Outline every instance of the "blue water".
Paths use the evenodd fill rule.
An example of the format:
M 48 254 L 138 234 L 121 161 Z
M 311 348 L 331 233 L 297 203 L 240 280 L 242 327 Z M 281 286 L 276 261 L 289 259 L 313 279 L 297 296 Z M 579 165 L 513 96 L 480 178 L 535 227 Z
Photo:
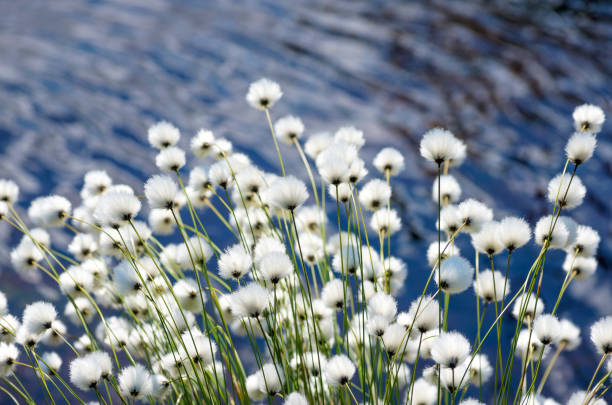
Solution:
M 548 179 L 562 169 L 564 144 L 572 132 L 571 111 L 583 101 L 598 104 L 609 114 L 612 110 L 612 53 L 612 6 L 606 2 L 431 1 L 426 3 L 390 1 L 218 1 L 214 2 L 143 0 L 90 1 L 74 0 L 0 1 L 0 176 L 18 181 L 24 202 L 40 194 L 61 193 L 76 202 L 84 171 L 95 168 L 106 169 L 115 180 L 138 188 L 155 169 L 152 150 L 146 145 L 146 128 L 160 118 L 174 122 L 183 132 L 182 146 L 202 126 L 234 141 L 235 148 L 248 154 L 266 169 L 277 167 L 263 115 L 249 108 L 243 98 L 249 83 L 265 75 L 279 82 L 286 94 L 273 112 L 275 118 L 290 112 L 303 118 L 309 133 L 350 124 L 364 130 L 368 141 L 363 155 L 370 159 L 381 146 L 394 145 L 405 154 L 407 167 L 394 189 L 394 204 L 402 213 L 406 229 L 393 239 L 394 250 L 408 262 L 413 283 L 421 286 L 427 272 L 424 257 L 426 246 L 434 237 L 435 208 L 428 197 L 435 171 L 418 156 L 418 140 L 432 125 L 445 125 L 468 143 L 469 159 L 456 173 L 466 197 L 479 198 L 494 207 L 497 218 L 510 214 L 523 216 L 532 223 L 551 209 L 542 196 Z M 577 221 L 595 227 L 603 238 L 596 277 L 572 285 L 558 311 L 583 327 L 612 312 L 612 256 L 611 233 L 612 161 L 611 124 L 605 123 L 595 157 L 578 171 L 589 191 L 585 203 L 571 214 Z M 577 387 L 585 388 L 597 360 L 585 329 L 585 343 L 576 351 L 562 355 L 548 385 L 547 392 L 562 401 Z M 10 296 L 13 312 L 20 313 L 25 303 L 47 290 L 43 285 L 35 295 L 12 272 L 7 257 L 17 235 L 0 226 L 0 288 Z M 562 281 L 562 255 L 555 252 L 547 262 L 543 299 L 551 305 Z M 470 313 L 473 309 L 473 297 L 468 292 L 451 304 L 457 314 L 450 319 L 451 326 L 473 336 Z M 518 252 L 510 273 L 517 286 L 535 254 L 534 247 Z M 406 289 L 399 306 L 404 310 L 417 292 Z M 301 173 L 298 159 L 289 159 L 292 173 Z M 66 243 L 68 235 L 56 234 L 57 244 Z

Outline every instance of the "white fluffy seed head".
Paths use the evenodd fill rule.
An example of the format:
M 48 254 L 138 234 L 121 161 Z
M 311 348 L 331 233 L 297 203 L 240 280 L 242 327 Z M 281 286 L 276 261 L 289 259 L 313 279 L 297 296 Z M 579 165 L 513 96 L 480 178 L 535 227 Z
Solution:
M 248 273 L 252 264 L 251 258 L 244 248 L 241 244 L 237 244 L 225 250 L 225 252 L 219 257 L 218 263 L 220 276 L 226 279 L 233 279 L 238 280 Z
M 331 386 L 342 386 L 348 384 L 353 376 L 356 370 L 354 363 L 346 355 L 340 354 L 342 355 L 336 355 L 329 359 L 325 368 L 325 374 L 327 383 Z
M 131 398 L 133 400 L 140 400 L 145 398 L 153 393 L 153 379 L 151 373 L 143 366 L 137 363 L 136 365 L 127 367 L 122 370 L 118 377 L 120 391 L 127 397 Z
M 270 304 L 270 292 L 265 288 L 256 282 L 252 282 L 231 294 L 231 309 L 233 314 L 240 317 L 249 317 L 256 318 L 263 314 L 263 313 Z
M 487 303 L 491 303 L 501 301 L 510 291 L 510 284 L 501 272 L 497 271 L 484 270 L 478 274 L 478 276 L 473 285 L 476 295 L 481 298 Z
M 276 180 L 266 191 L 265 199 L 273 206 L 279 209 L 290 210 L 294 210 L 303 204 L 308 199 L 308 192 L 304 182 L 292 176 L 288 176 Z
M 489 256 L 492 256 L 501 252 L 505 248 L 500 239 L 500 223 L 496 221 L 491 221 L 483 224 L 477 233 L 472 234 L 472 245 L 478 252 L 483 253 Z
M 456 203 L 459 199 L 461 195 L 462 191 L 460 186 L 458 182 L 455 177 L 449 174 L 446 174 L 436 178 L 433 184 L 432 189 L 432 198 L 434 202 L 438 203 L 438 182 L 440 190 L 439 190 L 441 199 L 443 203 L 447 204 L 451 204 Z
M 605 121 L 605 115 L 602 109 L 596 105 L 588 104 L 584 104 L 575 108 L 572 115 L 576 131 L 583 132 L 587 132 L 595 134 L 599 133 L 603 124 Z
M 152 209 L 165 209 L 169 210 L 177 207 L 178 203 L 177 199 L 178 187 L 175 181 L 169 175 L 155 175 L 147 180 L 144 186 L 145 195 Z
M 567 173 L 563 174 L 560 174 L 551 179 L 547 188 L 547 198 L 552 203 L 558 202 L 559 205 L 565 209 L 572 209 L 582 204 L 583 201 L 586 194 L 586 189 L 579 177 L 575 175 L 573 176 Z
M 135 218 L 141 208 L 141 203 L 137 197 L 126 191 L 119 191 L 117 192 L 108 192 L 101 196 L 94 211 L 94 218 L 102 225 L 117 229 L 123 224 Z
M 291 392 L 285 399 L 284 405 L 308 405 L 308 401 L 304 395 L 300 393 L 296 392 Z
M 247 102 L 254 108 L 264 110 L 270 108 L 282 97 L 283 93 L 279 84 L 266 78 L 262 78 L 250 84 L 246 97 Z
M 466 145 L 460 140 L 455 137 L 450 131 L 440 128 L 434 128 L 425 133 L 420 144 L 420 154 L 426 159 L 440 165 L 447 161 L 453 166 L 461 165 L 466 156 Z
M 452 256 L 460 256 L 460 251 L 459 247 L 455 246 L 447 241 L 442 240 L 438 245 L 438 241 L 434 241 L 428 246 L 427 253 L 427 258 L 429 266 L 433 266 L 437 264 L 439 253 L 442 261 Z
M 87 356 L 74 359 L 70 364 L 70 381 L 78 388 L 84 391 L 94 388 L 102 378 L 102 369 L 95 358 L 91 358 Z
M 334 135 L 334 140 L 337 142 L 343 142 L 354 146 L 359 150 L 365 143 L 364 135 L 362 131 L 352 126 L 346 126 L 338 129 Z
M 591 327 L 590 334 L 591 332 L 591 339 L 597 350 L 601 354 L 612 354 L 612 316 L 608 316 L 601 319 L 594 323 Z
M 148 130 L 148 140 L 151 146 L 160 150 L 173 146 L 177 143 L 180 137 L 180 131 L 175 126 L 170 123 L 166 121 L 161 121 L 151 126 Z
M 579 225 L 577 228 L 575 241 L 571 245 L 566 248 L 566 252 L 579 256 L 588 257 L 592 257 L 596 256 L 599 245 L 601 239 L 597 231 L 590 227 L 583 225 Z
M 535 242 L 539 245 L 543 245 L 549 239 L 549 247 L 555 249 L 563 249 L 568 243 L 570 236 L 570 231 L 563 220 L 559 220 L 555 221 L 550 214 L 539 219 L 535 226 L 534 235 Z M 551 227 L 554 223 L 554 228 Z
M 359 193 L 359 199 L 362 205 L 368 210 L 375 211 L 381 208 L 386 207 L 391 197 L 391 188 L 385 181 L 378 179 L 372 179 L 362 187 Z
M 0 201 L 6 203 L 11 204 L 15 204 L 18 198 L 19 193 L 19 189 L 16 183 L 11 180 L 5 179 L 0 179 Z
M 561 327 L 560 330 L 559 343 L 564 345 L 565 350 L 573 350 L 578 347 L 581 342 L 581 333 L 580 329 L 574 323 L 567 319 L 561 319 L 560 322 Z
M 514 317 L 518 319 L 520 314 L 523 313 L 523 322 L 527 324 L 530 322 L 544 311 L 544 303 L 541 297 L 536 297 L 536 295 L 532 293 L 524 293 L 518 297 L 513 306 L 512 313 Z
M 470 382 L 475 385 L 479 385 L 487 382 L 491 377 L 493 373 L 492 367 L 485 354 L 476 354 L 471 362 L 469 374 Z M 465 360 L 469 363 L 469 358 Z
M 384 236 L 391 235 L 395 233 L 400 230 L 402 224 L 401 219 L 397 213 L 395 209 L 382 208 L 376 211 L 375 211 L 371 218 L 370 223 L 370 228 L 376 232 L 380 235 Z
M 506 217 L 501 220 L 498 231 L 499 231 L 499 239 L 505 249 L 511 252 L 527 244 L 531 238 L 531 230 L 529 224 L 524 219 L 516 217 Z
M 289 257 L 285 252 L 270 252 L 263 256 L 259 262 L 258 268 L 260 273 L 265 281 L 275 285 L 285 278 L 292 274 L 294 268 L 293 263 Z
M 301 119 L 297 117 L 289 115 L 278 119 L 274 125 L 275 134 L 278 139 L 283 142 L 287 144 L 292 144 L 293 142 L 301 137 L 304 131 L 304 125 Z
M 185 152 L 181 149 L 177 147 L 173 146 L 162 150 L 157 154 L 155 161 L 157 167 L 162 171 L 175 172 L 181 169 L 185 165 L 186 161 Z
M 51 328 L 53 322 L 57 315 L 55 308 L 51 303 L 40 301 L 27 305 L 23 313 L 22 326 L 30 332 L 34 334 L 39 334 Z
M 369 299 L 368 303 L 367 312 L 369 317 L 380 316 L 384 318 L 389 322 L 394 318 L 397 312 L 397 304 L 395 299 L 390 295 L 384 292 L 378 292 Z
M 16 345 L 12 344 L 8 344 L 4 342 L 0 342 L 0 377 L 8 377 L 12 374 L 16 367 L 16 361 L 19 355 L 19 351 Z
M 593 257 L 588 257 L 576 256 L 573 254 L 568 253 L 563 263 L 562 267 L 564 271 L 568 273 L 573 274 L 576 279 L 580 280 L 585 279 L 594 274 L 597 268 L 597 260 Z
M 444 367 L 455 368 L 461 364 L 466 359 L 470 352 L 470 343 L 463 335 L 457 332 L 445 332 L 436 338 L 431 347 L 431 356 L 434 361 Z
M 597 140 L 594 134 L 586 132 L 577 132 L 569 139 L 565 147 L 566 157 L 572 162 L 577 165 L 584 163 L 592 157 L 597 144 Z
M 387 173 L 391 176 L 395 176 L 399 174 L 404 168 L 404 159 L 401 153 L 397 149 L 389 147 L 385 147 L 375 156 L 373 163 L 377 170 L 383 174 L 387 174 Z
M 51 195 L 53 196 L 40 197 L 33 200 L 28 210 L 28 215 L 34 224 L 35 226 L 46 227 L 58 227 L 63 225 L 71 211 L 71 203 L 64 197 L 57 195 Z
M 533 331 L 534 335 L 543 345 L 547 345 L 555 343 L 558 341 L 561 335 L 561 326 L 560 322 L 557 317 L 551 314 L 543 314 L 535 318 L 533 325 Z
M 474 199 L 467 199 L 459 204 L 458 208 L 461 220 L 464 225 L 462 231 L 472 233 L 480 231 L 484 224 L 493 220 L 493 211 L 484 204 Z
M 257 374 L 258 376 L 258 382 L 259 390 L 267 395 L 272 397 L 281 391 L 284 379 L 284 374 L 281 368 L 272 363 L 267 363 L 261 368 Z
M 329 308 L 336 310 L 342 309 L 345 301 L 344 292 L 344 286 L 342 280 L 338 279 L 332 279 L 326 283 L 323 287 L 321 294 L 321 298 Z M 347 289 L 347 294 L 351 294 L 348 291 L 348 286 Z
M 458 256 L 452 256 L 442 262 L 440 268 L 436 269 L 435 280 L 441 290 L 450 294 L 456 294 L 467 290 L 472 283 L 474 273 L 474 269 L 469 262 L 465 258 Z
M 212 147 L 215 143 L 215 138 L 213 132 L 209 130 L 204 129 L 200 129 L 196 134 L 191 140 L 190 145 L 191 150 L 197 157 L 202 159 L 206 157 L 211 153 Z

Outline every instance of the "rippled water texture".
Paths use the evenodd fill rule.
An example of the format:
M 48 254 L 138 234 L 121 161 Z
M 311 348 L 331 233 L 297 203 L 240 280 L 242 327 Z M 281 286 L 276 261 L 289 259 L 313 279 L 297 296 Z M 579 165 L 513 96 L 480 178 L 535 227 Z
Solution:
M 427 271 L 423 252 L 433 237 L 435 208 L 428 197 L 435 172 L 418 155 L 417 144 L 423 132 L 435 125 L 445 125 L 468 143 L 469 159 L 456 173 L 467 197 L 480 198 L 495 208 L 497 218 L 509 214 L 525 216 L 532 224 L 551 208 L 542 197 L 547 180 L 563 168 L 562 148 L 572 131 L 570 115 L 575 105 L 588 101 L 600 105 L 611 115 L 612 7 L 603 2 L 556 4 L 493 2 L 379 2 L 339 1 L 327 2 L 201 1 L 119 0 L 114 1 L 30 0 L 0 2 L 0 177 L 14 178 L 21 186 L 23 202 L 39 194 L 61 193 L 76 201 L 84 171 L 103 167 L 118 181 L 140 188 L 145 177 L 154 172 L 153 151 L 145 144 L 146 127 L 160 119 L 169 119 L 183 130 L 183 147 L 199 127 L 207 127 L 228 138 L 267 170 L 277 165 L 263 116 L 246 105 L 244 95 L 249 82 L 264 75 L 279 81 L 286 93 L 272 115 L 297 114 L 305 121 L 309 133 L 351 124 L 363 129 L 369 142 L 364 153 L 370 159 L 381 145 L 395 145 L 406 155 L 407 169 L 394 189 L 394 204 L 401 210 L 406 227 L 393 241 L 394 247 L 408 263 L 414 284 L 421 285 Z M 559 311 L 585 328 L 602 315 L 611 313 L 612 260 L 610 215 L 612 191 L 612 151 L 609 122 L 601 133 L 596 157 L 578 171 L 589 190 L 585 204 L 572 214 L 577 221 L 594 226 L 603 237 L 596 278 L 572 285 Z M 585 387 L 597 360 L 586 334 L 582 348 L 561 358 L 548 386 L 549 393 L 563 401 L 575 387 Z M 9 294 L 14 312 L 19 313 L 30 296 L 9 267 L 7 245 L 17 240 L 4 225 L 0 229 L 0 288 Z M 543 299 L 551 306 L 562 280 L 562 254 L 554 251 L 547 262 Z M 473 311 L 473 297 L 468 293 L 450 303 L 457 309 L 449 324 L 473 337 L 472 318 L 459 313 Z M 536 252 L 534 247 L 517 253 L 511 273 L 516 286 Z M 399 307 L 405 309 L 416 291 L 406 290 Z M 290 159 L 294 173 L 300 172 L 297 159 Z M 286 157 L 296 152 L 285 148 Z

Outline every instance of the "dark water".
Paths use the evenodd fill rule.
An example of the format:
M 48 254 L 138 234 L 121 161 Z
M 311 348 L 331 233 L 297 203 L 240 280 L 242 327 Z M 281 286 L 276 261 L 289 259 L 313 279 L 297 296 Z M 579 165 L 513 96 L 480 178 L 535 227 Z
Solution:
M 468 143 L 469 159 L 456 173 L 466 197 L 480 198 L 495 208 L 497 218 L 509 214 L 525 216 L 531 223 L 551 209 L 542 197 L 548 179 L 562 169 L 562 149 L 572 130 L 571 111 L 584 101 L 597 104 L 610 114 L 612 103 L 612 6 L 607 2 L 492 2 L 310 1 L 306 2 L 118 0 L 114 1 L 30 0 L 0 2 L 0 177 L 14 178 L 21 186 L 23 201 L 45 193 L 62 193 L 75 201 L 84 171 L 103 167 L 118 181 L 140 188 L 143 180 L 155 171 L 152 152 L 145 142 L 146 127 L 160 119 L 169 119 L 183 130 L 183 147 L 199 127 L 207 127 L 228 138 L 267 170 L 276 166 L 263 116 L 246 105 L 243 97 L 250 82 L 265 75 L 279 82 L 286 94 L 273 112 L 276 117 L 289 112 L 302 117 L 309 133 L 351 124 L 364 130 L 368 143 L 363 153 L 369 158 L 383 145 L 395 145 L 406 155 L 407 169 L 394 190 L 395 204 L 401 211 L 407 229 L 393 240 L 394 248 L 409 264 L 413 282 L 419 286 L 425 276 L 424 251 L 433 234 L 434 207 L 428 195 L 434 172 L 417 154 L 420 135 L 434 125 L 445 125 Z M 559 311 L 583 327 L 612 312 L 612 226 L 610 222 L 612 187 L 612 148 L 609 122 L 601 133 L 596 157 L 578 171 L 589 190 L 585 204 L 572 213 L 576 221 L 596 227 L 603 238 L 596 278 L 572 285 Z M 597 360 L 584 329 L 585 343 L 576 351 L 561 357 L 548 385 L 548 391 L 561 401 L 576 387 L 585 387 Z M 31 298 L 27 285 L 10 272 L 7 245 L 16 238 L 4 225 L 0 229 L 0 289 L 8 293 L 17 314 Z M 551 305 L 562 281 L 562 255 L 556 252 L 548 262 L 543 299 Z M 518 253 L 511 272 L 516 286 L 536 253 L 533 247 Z M 455 315 L 450 326 L 473 335 L 470 317 Z M 468 292 L 454 303 L 458 313 L 473 311 L 473 299 Z M 406 290 L 399 307 L 405 309 L 417 291 Z M 301 171 L 295 158 L 294 174 Z

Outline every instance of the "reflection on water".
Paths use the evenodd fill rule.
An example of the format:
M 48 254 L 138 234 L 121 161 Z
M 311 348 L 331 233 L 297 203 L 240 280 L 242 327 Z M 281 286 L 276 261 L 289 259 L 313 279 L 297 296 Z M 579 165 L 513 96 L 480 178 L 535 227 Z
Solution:
M 154 170 L 153 153 L 144 143 L 147 125 L 164 117 L 182 127 L 184 146 L 199 127 L 208 127 L 234 141 L 237 149 L 250 153 L 265 169 L 276 167 L 273 149 L 259 146 L 269 136 L 262 116 L 248 107 L 243 96 L 250 81 L 266 75 L 280 82 L 286 95 L 273 113 L 277 117 L 288 112 L 302 116 L 309 132 L 334 129 L 348 122 L 364 130 L 370 142 L 364 153 L 370 158 L 379 146 L 393 144 L 406 153 L 407 170 L 394 192 L 395 204 L 402 210 L 407 231 L 393 241 L 408 263 L 416 283 L 425 275 L 424 247 L 433 236 L 434 206 L 427 200 L 434 172 L 418 155 L 416 145 L 422 133 L 434 125 L 446 126 L 468 142 L 470 157 L 457 173 L 467 195 L 494 205 L 497 215 L 523 215 L 532 223 L 550 208 L 542 197 L 547 179 L 562 169 L 562 147 L 572 131 L 570 117 L 573 106 L 588 100 L 611 112 L 609 45 L 612 35 L 612 6 L 605 2 L 548 2 L 484 2 L 313 1 L 309 2 L 225 1 L 216 2 L 143 0 L 87 1 L 72 0 L 0 2 L 0 174 L 19 181 L 24 198 L 54 192 L 76 199 L 83 172 L 94 167 L 107 169 L 117 181 L 137 186 Z M 589 190 L 587 202 L 573 214 L 577 221 L 596 227 L 604 238 L 597 279 L 574 285 L 559 312 L 584 326 L 609 311 L 611 284 L 610 212 L 612 153 L 607 124 L 600 139 L 596 158 L 579 171 Z M 572 381 L 584 386 L 596 357 L 587 341 L 580 351 L 563 357 L 548 387 L 562 400 L 575 385 L 554 383 Z M 552 301 L 561 285 L 561 255 L 553 252 L 547 272 L 548 286 L 543 293 L 545 301 Z M 25 288 L 6 265 L 7 247 L 0 243 L 2 290 Z M 518 254 L 512 271 L 516 286 L 534 252 L 528 249 Z M 458 310 L 473 310 L 473 298 L 466 294 L 453 304 Z M 473 329 L 461 315 L 451 320 L 451 326 L 472 333 Z M 0 228 L 1 240 L 15 239 L 5 227 Z M 416 292 L 407 291 L 401 309 Z

